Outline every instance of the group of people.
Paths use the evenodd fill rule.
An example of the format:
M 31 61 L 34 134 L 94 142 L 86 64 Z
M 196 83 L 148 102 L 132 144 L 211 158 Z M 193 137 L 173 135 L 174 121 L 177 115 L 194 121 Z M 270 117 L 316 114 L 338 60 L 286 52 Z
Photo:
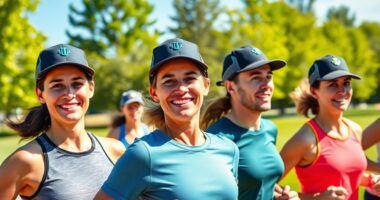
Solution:
M 221 80 L 215 83 L 226 89 L 226 96 L 216 99 L 201 113 L 201 108 L 210 88 L 207 65 L 202 58 L 196 44 L 179 38 L 172 38 L 153 48 L 153 57 L 148 76 L 150 84 L 149 89 L 150 100 L 144 100 L 140 92 L 132 90 L 123 93 L 120 102 L 121 115 L 114 119 L 108 139 L 86 132 L 84 118 L 95 90 L 94 71 L 88 64 L 83 51 L 71 45 L 61 44 L 46 49 L 39 53 L 36 69 L 36 95 L 42 105 L 32 108 L 21 122 L 8 120 L 7 125 L 18 132 L 23 139 L 34 139 L 19 148 L 4 161 L 0 168 L 0 199 L 15 199 L 18 195 L 23 199 L 96 199 L 100 200 L 123 199 L 254 199 L 262 200 L 277 199 L 342 199 L 357 200 L 359 186 L 367 187 L 365 199 L 380 199 L 380 176 L 365 170 L 380 171 L 380 165 L 365 158 L 364 150 L 380 141 L 380 118 L 362 132 L 360 125 L 342 116 L 350 103 L 352 95 L 351 80 L 362 78 L 350 72 L 343 58 L 331 55 L 316 59 L 309 69 L 308 80 L 303 82 L 291 95 L 296 105 L 297 112 L 307 117 L 310 113 L 314 116 L 294 134 L 279 153 L 276 148 L 278 129 L 271 120 L 262 118 L 262 113 L 271 109 L 271 101 L 274 90 L 273 73 L 287 65 L 284 60 L 269 60 L 260 49 L 251 45 L 243 46 L 233 50 L 225 56 Z M 281 186 L 277 183 L 294 167 L 301 186 L 301 191 L 295 192 L 288 186 Z M 143 113 L 149 128 L 140 120 Z

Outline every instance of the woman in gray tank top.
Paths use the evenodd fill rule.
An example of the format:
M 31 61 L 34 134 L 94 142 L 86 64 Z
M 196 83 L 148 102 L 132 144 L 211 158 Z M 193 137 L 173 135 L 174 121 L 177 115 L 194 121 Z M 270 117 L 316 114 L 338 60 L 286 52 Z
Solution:
M 51 199 L 64 200 L 68 199 L 77 200 L 85 200 L 93 198 L 110 172 L 115 162 L 125 149 L 119 141 L 108 138 L 98 138 L 85 130 L 84 116 L 88 109 L 90 99 L 94 93 L 94 83 L 93 79 L 94 71 L 88 64 L 83 51 L 75 47 L 64 44 L 60 44 L 41 51 L 38 58 L 36 69 L 36 93 L 41 105 L 31 108 L 22 122 L 7 121 L 7 125 L 16 131 L 22 139 L 33 139 L 32 141 L 16 150 L 2 164 L 0 168 L 0 199 L 15 199 L 18 195 L 23 199 L 34 199 L 38 200 Z

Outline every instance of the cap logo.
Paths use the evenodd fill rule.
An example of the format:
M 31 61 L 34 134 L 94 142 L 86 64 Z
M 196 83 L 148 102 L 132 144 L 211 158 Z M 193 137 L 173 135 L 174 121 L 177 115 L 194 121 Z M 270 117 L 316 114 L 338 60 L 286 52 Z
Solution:
M 180 50 L 183 46 L 184 45 L 180 42 L 174 42 L 170 45 L 169 49 L 170 48 L 176 51 Z
M 260 55 L 261 53 L 261 51 L 257 48 L 252 48 L 251 51 L 252 52 L 257 55 Z
M 69 49 L 65 47 L 61 47 L 57 52 L 58 54 L 64 57 L 68 56 L 71 52 L 70 49 Z
M 341 60 L 339 58 L 335 57 L 333 57 L 331 61 L 331 63 L 335 65 L 335 66 L 339 66 L 341 64 Z

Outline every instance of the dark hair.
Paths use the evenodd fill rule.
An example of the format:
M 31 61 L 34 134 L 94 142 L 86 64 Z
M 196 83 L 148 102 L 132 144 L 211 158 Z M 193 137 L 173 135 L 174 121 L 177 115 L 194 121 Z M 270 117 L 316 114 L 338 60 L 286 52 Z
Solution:
M 230 101 L 230 97 L 229 93 L 224 97 L 222 97 L 212 100 L 211 103 L 207 104 L 207 106 L 204 111 L 201 118 L 200 128 L 203 130 L 207 129 L 208 127 L 217 121 L 223 116 L 228 113 L 231 109 L 232 106 Z
M 126 118 L 124 114 L 120 113 L 116 114 L 113 118 L 111 123 L 111 127 L 114 128 L 121 126 L 123 124 L 125 124 Z
M 317 89 L 318 89 L 320 85 L 320 81 L 316 81 L 313 85 L 309 86 L 309 81 L 306 79 L 301 82 L 301 84 L 294 91 L 290 93 L 290 96 L 296 106 L 296 112 L 300 114 L 306 116 L 304 117 L 309 117 L 309 111 L 310 109 L 313 115 L 317 115 L 319 112 L 319 105 L 317 99 L 316 99 L 312 96 L 310 91 L 310 87 Z
M 210 101 L 212 103 L 208 103 L 204 111 L 202 114 L 200 126 L 202 130 L 204 130 L 217 121 L 223 116 L 227 114 L 231 109 L 232 107 L 230 94 L 229 94 L 227 90 L 227 93 L 225 97 L 221 97 Z M 237 83 L 239 82 L 239 74 L 237 74 L 232 77 L 230 81 L 234 81 L 232 82 Z
M 17 132 L 17 133 L 22 139 L 26 139 L 33 138 L 39 136 L 42 132 L 46 132 L 50 128 L 51 124 L 51 120 L 49 112 L 46 104 L 41 104 L 41 105 L 30 108 L 24 119 L 20 121 L 15 122 L 8 118 L 6 122 L 6 125 Z M 37 80 L 36 87 L 42 91 L 44 91 L 43 83 L 46 75 Z M 92 81 L 92 77 L 82 69 L 80 68 L 84 73 L 88 81 Z

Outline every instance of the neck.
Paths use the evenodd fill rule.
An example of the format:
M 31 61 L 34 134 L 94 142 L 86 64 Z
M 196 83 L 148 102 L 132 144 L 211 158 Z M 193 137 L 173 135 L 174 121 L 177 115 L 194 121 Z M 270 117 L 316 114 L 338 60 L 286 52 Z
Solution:
M 197 120 L 194 119 L 186 122 L 180 122 L 167 119 L 164 119 L 167 121 L 162 129 L 162 131 L 174 140 L 175 140 L 180 143 L 190 146 L 197 146 L 202 145 L 205 141 L 205 137 L 202 131 L 200 130 L 199 125 L 199 119 Z
M 232 107 L 231 111 L 225 116 L 228 118 L 233 122 L 238 125 L 245 128 L 252 130 L 256 130 L 260 129 L 261 113 L 262 112 L 255 112 L 246 108 L 239 103 L 232 103 Z
M 332 115 L 331 113 L 325 112 L 320 112 L 315 118 L 316 121 L 323 130 L 328 134 L 337 134 L 341 136 L 344 136 L 348 134 L 348 128 L 344 122 L 343 123 L 343 118 L 342 114 L 338 115 Z
M 46 133 L 51 140 L 58 146 L 63 149 L 74 152 L 79 152 L 84 151 L 90 149 L 92 144 L 90 139 L 87 135 L 87 133 L 84 127 L 84 119 L 79 122 L 74 124 L 66 124 L 58 123 L 52 120 L 51 126 L 47 131 Z

